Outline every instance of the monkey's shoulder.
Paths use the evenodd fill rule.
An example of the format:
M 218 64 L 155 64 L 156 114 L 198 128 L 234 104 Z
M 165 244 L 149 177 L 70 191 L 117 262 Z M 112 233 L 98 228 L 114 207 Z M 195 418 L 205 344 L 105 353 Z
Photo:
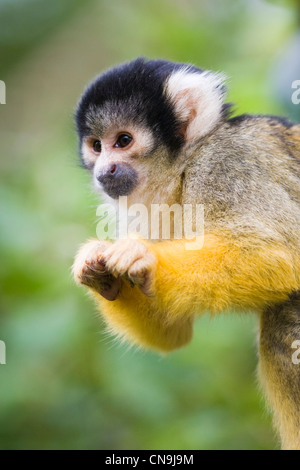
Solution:
M 293 154 L 300 159 L 300 124 L 294 123 L 284 117 L 269 115 L 256 115 L 244 114 L 227 119 L 225 126 L 231 137 L 237 135 L 246 139 L 250 139 L 255 137 L 255 145 L 259 148 L 260 144 L 264 145 L 267 144 L 273 147 L 277 146 L 282 150 L 288 150 L 289 154 Z
M 228 123 L 233 126 L 244 125 L 253 125 L 257 124 L 260 126 L 264 124 L 271 127 L 279 127 L 282 129 L 289 129 L 295 126 L 295 124 L 291 122 L 288 118 L 274 115 L 261 115 L 243 114 L 232 117 L 229 117 L 227 120 Z
M 206 219 L 212 226 L 221 223 L 225 226 L 231 226 L 237 232 L 250 225 L 261 232 L 270 233 L 274 236 L 283 230 L 290 234 L 294 234 L 295 226 L 299 226 L 300 220 L 300 126 L 292 124 L 279 118 L 268 116 L 241 116 L 225 122 L 213 133 L 209 136 L 195 152 L 192 159 L 188 162 L 185 173 L 183 198 L 189 201 L 196 201 L 205 205 Z M 299 236 L 298 230 L 294 238 L 298 240 Z

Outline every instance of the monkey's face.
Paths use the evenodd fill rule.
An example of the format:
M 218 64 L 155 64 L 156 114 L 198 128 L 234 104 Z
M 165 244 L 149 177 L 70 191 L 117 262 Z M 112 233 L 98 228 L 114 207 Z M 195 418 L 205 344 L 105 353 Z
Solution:
M 191 147 L 212 130 L 221 119 L 223 110 L 223 94 L 222 77 L 201 70 L 191 66 L 160 60 L 137 60 L 112 69 L 96 78 L 84 93 L 79 103 L 76 114 L 76 121 L 82 159 L 85 167 L 92 170 L 95 187 L 115 199 L 124 196 L 132 195 L 132 201 L 144 202 L 145 196 L 150 201 L 152 196 L 159 193 L 165 198 L 166 193 L 174 190 L 180 178 L 179 169 L 179 154 L 185 158 L 187 148 Z
M 175 157 L 182 145 L 182 137 L 176 132 L 177 119 L 173 108 L 167 99 L 164 92 L 164 80 L 158 76 L 160 62 L 146 65 L 144 61 L 138 60 L 133 63 L 114 69 L 99 77 L 87 88 L 80 101 L 76 115 L 77 130 L 79 135 L 81 156 L 85 167 L 92 171 L 95 188 L 105 193 L 113 199 L 130 195 L 132 202 L 144 202 L 144 194 L 153 191 L 156 182 L 163 175 L 169 174 L 172 161 L 171 155 Z M 167 64 L 163 63 L 166 68 L 165 75 L 169 74 L 174 64 Z
M 93 133 L 83 138 L 81 151 L 83 162 L 86 167 L 92 170 L 94 186 L 98 190 L 105 193 L 115 200 L 121 196 L 128 196 L 140 187 L 145 186 L 147 178 L 147 165 L 146 161 L 150 158 L 155 149 L 155 144 L 154 139 L 150 132 L 136 126 L 127 124 L 126 126 L 113 126 L 100 133 L 95 129 Z
M 141 193 L 151 190 L 157 176 L 153 179 L 154 169 L 161 174 L 166 173 L 165 162 L 169 167 L 171 163 L 170 155 L 175 155 L 181 146 L 182 140 L 181 136 L 176 132 L 178 123 L 177 117 L 172 106 L 164 93 L 165 80 L 176 65 L 163 61 L 146 62 L 138 58 L 138 60 L 111 70 L 96 78 L 84 93 L 79 103 L 76 114 L 76 121 L 82 159 L 85 167 L 92 170 L 95 187 L 115 199 L 121 196 L 133 195 L 132 199 L 142 203 Z

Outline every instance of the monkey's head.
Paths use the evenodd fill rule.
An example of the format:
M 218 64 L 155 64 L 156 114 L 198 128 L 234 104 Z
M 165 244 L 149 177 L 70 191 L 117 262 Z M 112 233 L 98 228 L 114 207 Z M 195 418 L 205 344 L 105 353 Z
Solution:
M 76 113 L 76 121 L 82 159 L 84 166 L 92 171 L 95 186 L 114 199 L 140 191 L 146 191 L 163 177 L 166 183 L 170 175 L 170 168 L 174 167 L 179 155 L 212 131 L 221 120 L 224 112 L 223 99 L 224 95 L 223 76 L 207 72 L 190 65 L 174 63 L 162 60 L 152 60 L 136 59 L 136 60 L 114 68 L 96 78 L 85 91 L 78 105 Z

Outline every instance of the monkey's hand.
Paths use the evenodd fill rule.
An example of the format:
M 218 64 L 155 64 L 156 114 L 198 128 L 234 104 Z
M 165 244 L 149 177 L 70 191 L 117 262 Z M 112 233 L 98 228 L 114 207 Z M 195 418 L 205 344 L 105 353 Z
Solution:
M 112 243 L 96 240 L 91 240 L 81 247 L 76 257 L 73 267 L 74 276 L 77 283 L 86 285 L 93 292 L 101 307 L 101 312 L 105 318 L 109 328 L 120 336 L 129 339 L 136 344 L 150 347 L 166 352 L 182 346 L 191 340 L 193 329 L 193 314 L 174 318 L 166 314 L 163 303 L 158 305 L 156 298 L 158 262 L 156 254 L 151 243 L 136 238 L 133 234 L 132 238 L 124 239 Z M 132 289 L 133 284 L 139 287 Z
M 72 269 L 76 282 L 87 286 L 99 294 L 106 299 L 112 301 L 117 298 L 121 288 L 121 280 L 119 276 L 112 275 L 106 268 L 104 258 L 104 253 L 112 246 L 111 242 L 95 240 L 91 240 L 81 247 L 77 255 Z
M 136 237 L 132 236 L 132 238 L 122 239 L 117 241 L 109 246 L 102 255 L 104 264 L 107 271 L 117 278 L 121 276 L 130 282 L 132 286 L 137 285 L 144 294 L 150 297 L 154 295 L 154 282 L 157 262 L 155 256 L 148 248 L 146 244 Z

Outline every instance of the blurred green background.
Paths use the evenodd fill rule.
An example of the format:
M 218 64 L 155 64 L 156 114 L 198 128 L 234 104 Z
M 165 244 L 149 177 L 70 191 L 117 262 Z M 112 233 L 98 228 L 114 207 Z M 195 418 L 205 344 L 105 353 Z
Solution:
M 187 347 L 165 357 L 122 347 L 106 335 L 92 300 L 72 282 L 70 267 L 77 248 L 85 239 L 96 235 L 96 208 L 98 201 L 92 193 L 88 174 L 78 166 L 77 145 L 73 121 L 75 105 L 84 87 L 96 74 L 117 63 L 141 55 L 194 63 L 205 68 L 224 71 L 229 77 L 229 99 L 236 103 L 236 112 L 273 113 L 299 118 L 299 107 L 291 106 L 289 98 L 292 81 L 300 76 L 291 76 L 299 67 L 299 57 L 289 53 L 298 39 L 299 1 L 270 2 L 254 0 L 85 0 L 0 0 L 0 77 L 7 85 L 7 105 L 0 105 L 0 249 L 1 261 L 0 340 L 6 341 L 7 365 L 0 365 L 0 449 L 272 449 L 278 445 L 256 381 L 256 347 L 257 319 L 250 315 L 241 317 L 228 315 L 211 320 L 205 316 L 197 322 L 193 342 Z

